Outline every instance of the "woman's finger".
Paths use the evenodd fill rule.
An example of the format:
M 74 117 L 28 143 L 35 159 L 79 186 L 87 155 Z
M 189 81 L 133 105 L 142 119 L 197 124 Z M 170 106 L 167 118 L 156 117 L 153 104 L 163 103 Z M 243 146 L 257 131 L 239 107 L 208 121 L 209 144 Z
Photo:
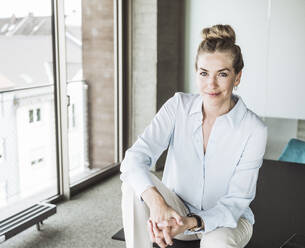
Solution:
M 151 242 L 155 242 L 156 241 L 153 229 L 153 225 L 151 220 L 148 220 L 147 224 L 148 226 L 148 230 Z
M 165 248 L 166 248 L 167 245 L 165 243 L 162 238 L 157 237 L 156 239 L 156 243 L 160 246 L 158 247 Z
M 155 238 L 163 238 L 162 232 L 157 226 L 156 222 L 152 221 L 153 226 L 153 230 Z
M 180 225 L 184 225 L 182 218 L 177 212 L 173 210 L 172 215 L 174 219 L 175 217 L 176 222 Z
M 165 227 L 163 230 L 163 234 L 165 241 L 167 245 L 171 245 L 173 244 L 172 239 L 170 235 L 170 229 L 169 227 Z
M 166 245 L 164 241 L 163 233 L 157 226 L 156 222 L 152 221 L 154 234 L 155 236 L 156 243 L 162 248 L 166 248 Z
M 169 221 L 163 221 L 158 223 L 157 222 L 157 227 L 162 230 L 164 228 L 169 226 Z

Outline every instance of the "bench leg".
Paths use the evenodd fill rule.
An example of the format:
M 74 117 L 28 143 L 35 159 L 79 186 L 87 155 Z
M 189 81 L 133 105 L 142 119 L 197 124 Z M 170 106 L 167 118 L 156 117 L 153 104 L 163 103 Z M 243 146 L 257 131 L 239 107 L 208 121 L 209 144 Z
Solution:
M 36 227 L 39 232 L 41 230 L 40 225 L 40 223 L 38 223 L 37 222 Z
M 41 229 L 41 225 L 43 225 L 43 221 L 41 221 L 37 223 L 36 226 L 37 230 L 40 231 Z

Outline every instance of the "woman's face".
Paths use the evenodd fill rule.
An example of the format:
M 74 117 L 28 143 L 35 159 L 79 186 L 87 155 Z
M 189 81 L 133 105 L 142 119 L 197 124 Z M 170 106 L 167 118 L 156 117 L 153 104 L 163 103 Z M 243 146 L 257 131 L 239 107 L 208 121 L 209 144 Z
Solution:
M 196 78 L 197 83 L 200 93 L 203 97 L 205 103 L 209 105 L 217 105 L 219 106 L 223 104 L 230 103 L 233 87 L 238 85 L 240 83 L 241 73 L 236 74 L 233 67 L 232 62 L 233 61 L 232 57 L 229 53 L 221 52 L 216 52 L 212 53 L 203 53 L 198 56 Z

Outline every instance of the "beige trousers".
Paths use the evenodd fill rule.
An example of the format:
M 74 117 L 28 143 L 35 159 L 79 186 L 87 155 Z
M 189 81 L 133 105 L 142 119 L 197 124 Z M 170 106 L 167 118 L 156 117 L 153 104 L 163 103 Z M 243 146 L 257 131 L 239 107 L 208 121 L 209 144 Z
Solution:
M 139 199 L 135 194 L 131 186 L 126 183 L 122 183 L 122 209 L 123 223 L 125 235 L 126 245 L 127 248 L 151 248 L 152 246 L 147 229 L 147 221 L 149 217 L 149 209 L 146 204 Z M 218 228 L 215 230 L 204 234 L 192 235 L 188 235 L 180 234 L 175 237 L 175 239 L 186 240 L 196 240 L 201 239 L 200 246 L 202 248 L 243 248 L 249 241 L 252 235 L 253 229 L 252 225 L 244 218 L 240 218 L 236 228 Z M 168 204 L 182 216 L 186 216 L 188 209 L 177 195 L 166 187 L 157 177 L 152 174 L 152 179 L 159 192 L 160 192 Z

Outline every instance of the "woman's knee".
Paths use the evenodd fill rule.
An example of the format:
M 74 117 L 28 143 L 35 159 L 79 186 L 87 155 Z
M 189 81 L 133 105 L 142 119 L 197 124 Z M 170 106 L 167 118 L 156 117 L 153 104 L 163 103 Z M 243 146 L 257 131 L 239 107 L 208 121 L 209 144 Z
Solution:
M 121 190 L 123 194 L 126 193 L 133 193 L 133 190 L 131 186 L 126 182 L 122 182 L 121 189 Z
M 212 231 L 212 232 L 206 234 L 201 240 L 200 247 L 203 248 L 217 248 L 226 247 L 226 238 L 224 234 L 216 233 L 214 232 L 216 231 Z
M 236 248 L 238 247 L 236 241 L 232 235 L 232 234 L 228 228 L 221 228 L 210 232 L 205 235 L 204 236 L 201 240 L 201 248 L 225 248 L 223 247 L 230 248 Z
M 121 201 L 122 207 L 123 209 L 128 208 L 136 203 L 135 194 L 135 193 L 131 185 L 125 182 L 123 182 L 121 186 L 122 198 L 122 203 Z
M 136 208 L 140 207 L 141 208 L 146 207 L 146 205 L 140 196 L 136 195 L 136 193 L 132 186 L 128 183 L 127 182 L 123 182 L 121 186 L 122 196 L 122 206 L 123 208 L 128 207 Z

